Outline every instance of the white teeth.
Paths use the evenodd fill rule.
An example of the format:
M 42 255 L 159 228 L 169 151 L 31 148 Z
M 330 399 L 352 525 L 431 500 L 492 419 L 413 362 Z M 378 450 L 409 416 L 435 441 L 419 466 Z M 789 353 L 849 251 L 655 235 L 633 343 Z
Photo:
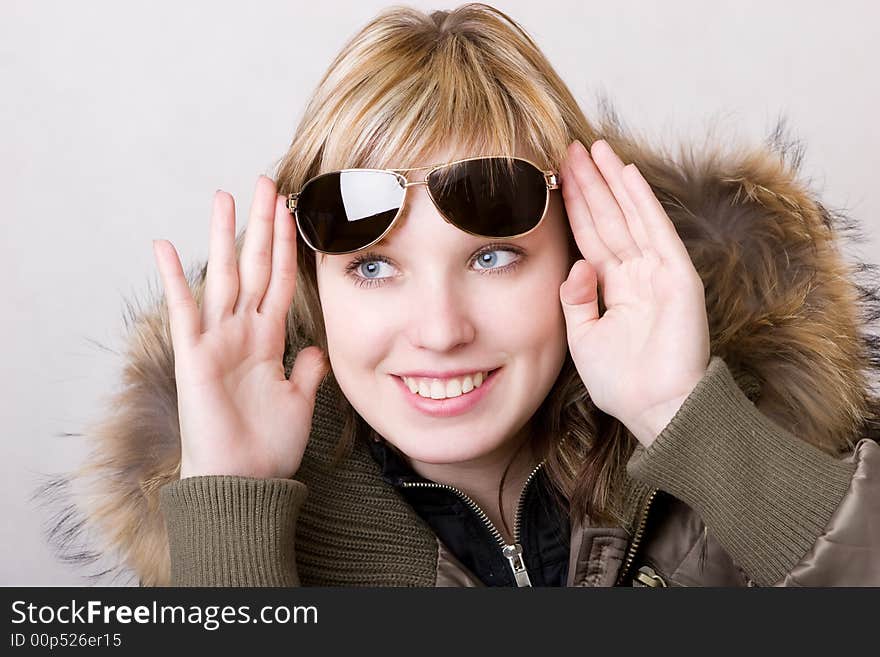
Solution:
M 421 396 L 431 398 L 431 387 L 428 382 L 424 380 L 420 380 L 418 384 L 418 388 L 417 393 Z
M 445 389 L 445 395 L 447 398 L 460 396 L 462 393 L 462 383 L 455 379 L 450 379 L 447 383 Z
M 432 399 L 440 399 L 445 398 L 445 387 L 443 383 L 439 380 L 435 380 L 432 382 L 430 390 Z
M 420 378 L 402 377 L 404 382 L 412 393 L 426 398 L 437 399 L 450 398 L 460 396 L 480 387 L 488 374 L 483 372 L 478 372 L 472 375 L 444 380 Z

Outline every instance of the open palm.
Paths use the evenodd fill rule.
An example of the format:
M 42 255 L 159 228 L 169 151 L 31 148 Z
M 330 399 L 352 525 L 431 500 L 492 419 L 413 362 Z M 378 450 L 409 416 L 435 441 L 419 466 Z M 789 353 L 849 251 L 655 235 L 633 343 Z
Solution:
M 235 199 L 219 189 L 214 198 L 206 283 L 201 305 L 195 303 L 174 246 L 165 240 L 155 241 L 154 250 L 166 294 L 174 353 L 181 440 L 181 478 L 200 475 L 236 475 L 263 478 L 290 478 L 298 469 L 308 441 L 317 388 L 329 368 L 321 350 L 315 346 L 304 347 L 296 357 L 290 377 L 286 377 L 283 362 L 287 314 L 296 290 L 296 231 L 283 196 L 277 194 L 274 182 L 266 176 L 259 176 L 239 263 L 235 253 Z
M 560 171 L 563 196 L 574 237 L 585 260 L 577 260 L 560 291 L 571 356 L 595 406 L 621 420 L 644 445 L 649 445 L 705 373 L 710 357 L 709 330 L 702 282 L 674 226 L 644 178 L 634 165 L 625 166 L 604 139 L 593 143 L 591 155 L 580 142 L 572 143 Z M 600 316 L 599 309 L 600 294 L 606 311 Z

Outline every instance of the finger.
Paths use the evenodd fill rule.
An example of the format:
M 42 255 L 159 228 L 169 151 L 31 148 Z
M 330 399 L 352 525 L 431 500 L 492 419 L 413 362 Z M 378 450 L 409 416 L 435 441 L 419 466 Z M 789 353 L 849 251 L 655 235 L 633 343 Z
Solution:
M 286 197 L 280 194 L 276 196 L 275 210 L 271 278 L 265 295 L 258 312 L 286 318 L 295 293 L 297 272 L 296 233 L 293 218 L 286 204 Z
M 586 260 L 578 260 L 572 267 L 568 277 L 559 290 L 568 335 L 573 336 L 583 331 L 586 326 L 599 319 L 598 288 L 597 271 Z
M 625 218 L 606 181 L 584 146 L 578 141 L 573 141 L 568 150 L 570 167 L 588 205 L 599 235 L 611 251 L 621 260 L 640 256 L 641 252 L 630 234 Z
M 239 293 L 233 312 L 256 310 L 264 295 L 270 276 L 276 193 L 274 181 L 261 174 L 256 184 L 239 265 Z
M 627 187 L 657 253 L 661 259 L 671 262 L 692 262 L 685 246 L 677 232 L 673 223 L 657 198 L 649 184 L 634 164 L 629 164 L 622 171 L 622 179 Z
M 153 244 L 154 254 L 163 284 L 174 350 L 179 355 L 179 349 L 187 348 L 194 344 L 201 332 L 198 308 L 186 279 L 175 248 L 168 240 L 154 240 Z
M 566 211 L 576 243 L 584 257 L 591 262 L 603 276 L 608 266 L 620 264 L 620 260 L 611 251 L 598 234 L 589 208 L 575 180 L 566 160 L 560 165 L 560 184 Z
M 650 240 L 641 218 L 622 179 L 621 174 L 624 167 L 624 163 L 605 140 L 601 139 L 593 143 L 592 148 L 593 159 L 605 179 L 608 183 L 614 196 L 624 215 L 631 235 L 642 252 L 652 249 Z
M 231 315 L 238 293 L 238 271 L 234 244 L 235 234 L 235 209 L 233 196 L 218 189 L 214 196 L 210 230 L 209 255 L 205 288 L 201 311 L 201 322 L 202 330 L 208 330 L 226 316 Z
M 318 347 L 313 345 L 302 349 L 296 356 L 289 379 L 294 388 L 305 397 L 313 401 L 320 385 L 330 368 L 329 361 L 322 350 Z

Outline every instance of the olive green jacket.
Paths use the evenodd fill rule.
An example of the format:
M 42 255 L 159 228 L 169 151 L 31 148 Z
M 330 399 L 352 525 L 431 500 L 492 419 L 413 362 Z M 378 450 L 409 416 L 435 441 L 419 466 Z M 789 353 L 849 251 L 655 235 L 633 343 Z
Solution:
M 848 585 L 880 584 L 880 446 L 865 438 L 849 458 L 838 460 L 803 442 L 763 416 L 741 390 L 721 358 L 714 357 L 702 381 L 649 449 L 638 448 L 629 462 L 628 522 L 621 526 L 595 526 L 573 520 L 568 586 L 608 586 L 617 583 L 730 586 L 751 584 Z M 429 586 L 482 586 L 379 475 L 379 468 L 362 443 L 340 473 L 313 466 L 292 480 L 220 476 L 195 477 L 167 484 L 161 490 L 161 508 L 169 527 L 172 584 L 186 586 L 410 585 Z M 319 452 L 330 453 L 333 443 L 321 445 L 320 430 L 314 435 Z M 306 506 L 311 494 L 319 500 Z

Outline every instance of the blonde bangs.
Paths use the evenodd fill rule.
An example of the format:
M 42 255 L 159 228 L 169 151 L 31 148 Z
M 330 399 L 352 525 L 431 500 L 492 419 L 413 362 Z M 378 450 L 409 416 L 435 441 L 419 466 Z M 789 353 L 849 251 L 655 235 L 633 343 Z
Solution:
M 310 175 L 343 168 L 405 168 L 435 164 L 436 153 L 447 150 L 458 158 L 489 154 L 527 157 L 543 168 L 555 168 L 562 160 L 571 137 L 562 108 L 563 103 L 546 79 L 548 74 L 535 45 L 529 41 L 512 45 L 510 27 L 492 29 L 483 12 L 479 21 L 462 13 L 453 24 L 438 24 L 426 15 L 408 8 L 391 7 L 375 18 L 347 45 L 332 64 L 307 111 L 310 127 L 325 126 L 323 136 L 305 131 L 313 147 L 316 136 L 321 143 L 320 157 Z

